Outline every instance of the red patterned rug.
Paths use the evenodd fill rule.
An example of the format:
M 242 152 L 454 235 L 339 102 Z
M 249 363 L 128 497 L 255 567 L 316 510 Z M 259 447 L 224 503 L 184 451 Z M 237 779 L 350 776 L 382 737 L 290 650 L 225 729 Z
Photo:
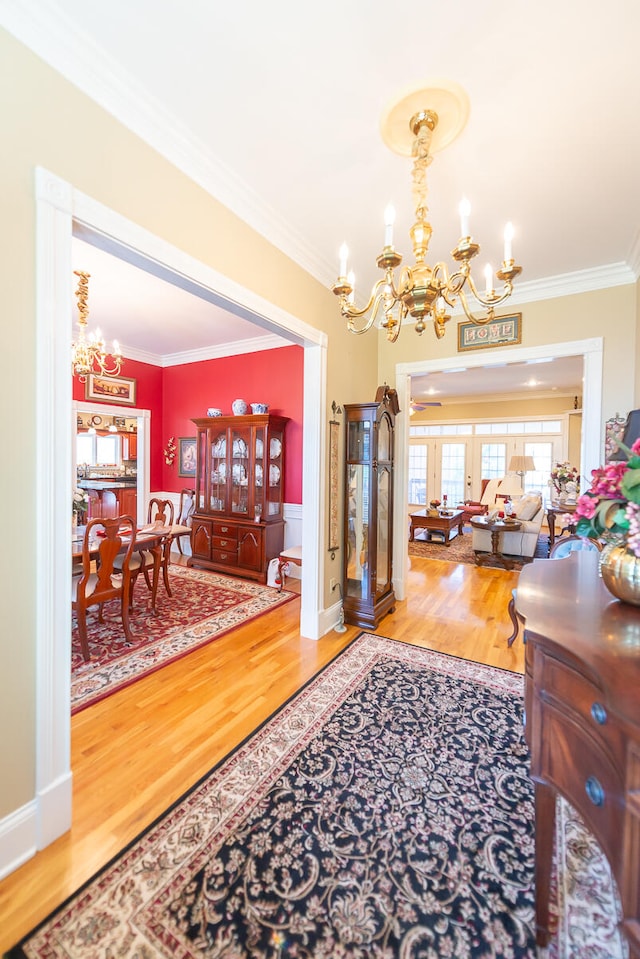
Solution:
M 157 614 L 153 614 L 147 607 L 148 592 L 141 578 L 136 587 L 130 628 L 135 639 L 135 646 L 127 646 L 123 632 L 118 600 L 104 605 L 104 624 L 98 622 L 97 611 L 88 613 L 88 634 L 91 659 L 86 663 L 82 656 L 75 618 L 73 616 L 71 698 L 73 714 L 237 627 L 293 599 L 297 594 L 286 591 L 281 592 L 252 582 L 175 565 L 170 568 L 171 599 L 167 594 L 161 581 L 158 589 Z

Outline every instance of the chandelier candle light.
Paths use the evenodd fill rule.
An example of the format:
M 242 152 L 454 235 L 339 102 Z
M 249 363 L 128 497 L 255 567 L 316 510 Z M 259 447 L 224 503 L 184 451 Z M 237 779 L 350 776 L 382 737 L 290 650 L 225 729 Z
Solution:
M 463 90 L 454 83 L 439 87 L 431 87 L 407 93 L 384 114 L 382 121 L 382 134 L 386 143 L 394 152 L 413 157 L 413 192 L 416 220 L 410 231 L 415 265 L 403 267 L 397 280 L 394 272 L 403 259 L 393 246 L 394 209 L 389 205 L 385 212 L 384 247 L 376 263 L 385 274 L 374 284 L 368 303 L 360 310 L 354 305 L 354 272 L 348 270 L 348 248 L 342 244 L 339 257 L 339 276 L 333 289 L 350 332 L 360 334 L 369 330 L 378 316 L 390 343 L 397 340 L 403 320 L 409 315 L 415 320 L 415 329 L 420 335 L 426 327 L 426 320 L 432 318 L 436 337 L 441 338 L 445 332 L 445 325 L 451 318 L 446 308 L 454 307 L 459 299 L 465 314 L 474 324 L 484 325 L 494 318 L 494 309 L 511 295 L 514 280 L 523 269 L 515 264 L 512 252 L 513 228 L 509 222 L 504 230 L 504 260 L 496 275 L 503 285 L 498 291 L 494 287 L 494 275 L 491 266 L 484 267 L 485 289 L 481 293 L 471 275 L 471 261 L 481 249 L 473 240 L 469 226 L 470 206 L 466 198 L 460 203 L 461 237 L 451 254 L 458 266 L 452 274 L 444 262 L 438 262 L 431 268 L 425 261 L 432 233 L 428 217 L 426 172 L 435 152 L 450 143 L 462 130 L 468 116 L 468 100 Z M 467 301 L 467 287 L 485 314 L 475 316 Z
M 76 292 L 79 314 L 78 324 L 79 332 L 77 340 L 72 343 L 72 372 L 79 377 L 80 382 L 85 382 L 89 374 L 95 373 L 104 376 L 115 376 L 119 374 L 122 366 L 122 356 L 118 342 L 114 340 L 112 354 L 107 353 L 104 339 L 99 328 L 93 333 L 87 333 L 87 319 L 89 312 L 87 304 L 89 273 L 74 271 L 79 280 Z

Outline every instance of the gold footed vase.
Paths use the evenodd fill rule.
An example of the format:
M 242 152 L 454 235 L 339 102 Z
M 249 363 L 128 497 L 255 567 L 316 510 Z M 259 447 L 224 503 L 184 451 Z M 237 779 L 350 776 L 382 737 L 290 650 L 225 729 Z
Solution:
M 604 584 L 615 598 L 635 606 L 640 606 L 640 557 L 638 557 L 624 545 L 610 544 L 603 549 L 600 558 L 600 571 Z

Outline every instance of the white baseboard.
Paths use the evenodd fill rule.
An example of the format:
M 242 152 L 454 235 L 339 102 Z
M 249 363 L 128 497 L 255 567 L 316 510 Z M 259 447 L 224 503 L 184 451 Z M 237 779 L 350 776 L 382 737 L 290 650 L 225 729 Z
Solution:
M 0 821 L 0 881 L 35 855 L 37 851 L 44 848 L 64 834 L 71 828 L 72 789 L 72 775 L 71 771 L 51 784 L 32 800 Z
M 0 881 L 34 856 L 37 850 L 37 803 L 35 799 L 0 821 Z

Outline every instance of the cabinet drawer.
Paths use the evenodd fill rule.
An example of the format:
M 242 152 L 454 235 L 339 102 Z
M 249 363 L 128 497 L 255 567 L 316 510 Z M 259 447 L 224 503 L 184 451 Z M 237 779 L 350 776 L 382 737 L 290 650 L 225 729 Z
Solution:
M 221 550 L 233 552 L 236 552 L 238 547 L 237 541 L 235 538 L 223 537 L 214 534 L 213 539 L 213 550 Z
M 556 658 L 543 654 L 543 697 L 552 699 L 557 710 L 580 724 L 588 735 L 598 739 L 603 748 L 621 768 L 624 764 L 624 738 L 617 719 L 604 704 L 602 690 L 582 674 Z
M 232 539 L 237 541 L 237 527 L 233 524 L 215 521 L 213 524 L 213 533 L 214 537 L 221 537 L 228 540 Z
M 238 555 L 236 550 L 231 551 L 216 549 L 212 549 L 212 558 L 213 562 L 224 564 L 228 566 L 238 566 Z
M 614 765 L 595 737 L 561 714 L 553 706 L 543 706 L 541 728 L 544 741 L 540 753 L 540 773 L 543 779 L 554 785 L 583 816 L 586 822 L 598 839 L 613 866 L 620 847 L 623 817 L 622 807 L 623 797 L 623 782 Z

